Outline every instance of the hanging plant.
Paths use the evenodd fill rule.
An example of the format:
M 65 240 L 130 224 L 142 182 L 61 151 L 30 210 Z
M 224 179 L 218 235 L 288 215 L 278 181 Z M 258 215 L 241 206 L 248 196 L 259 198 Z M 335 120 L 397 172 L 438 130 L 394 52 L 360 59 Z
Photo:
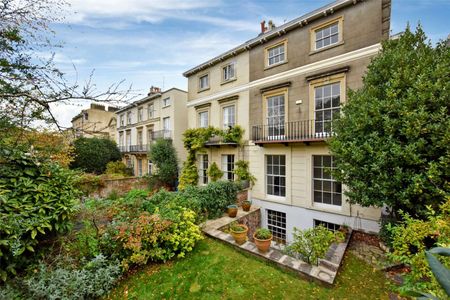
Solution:
M 212 179 L 210 180 L 214 182 L 216 181 L 223 177 L 224 173 L 222 170 L 220 170 L 215 162 L 213 162 L 210 166 L 207 172 L 209 177 Z

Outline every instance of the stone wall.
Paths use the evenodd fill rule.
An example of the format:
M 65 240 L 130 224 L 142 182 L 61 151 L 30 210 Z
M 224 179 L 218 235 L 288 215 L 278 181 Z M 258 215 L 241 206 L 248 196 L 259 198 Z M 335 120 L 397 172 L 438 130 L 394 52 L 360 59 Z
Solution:
M 105 179 L 103 186 L 89 195 L 90 197 L 101 198 L 105 198 L 114 191 L 120 195 L 126 194 L 128 192 L 133 189 L 146 189 L 149 185 L 145 179 L 137 177 L 126 177 L 128 178 L 112 179 Z
M 236 220 L 239 224 L 243 224 L 247 226 L 249 230 L 248 231 L 247 236 L 249 241 L 254 242 L 253 235 L 256 230 L 256 229 L 261 227 L 261 213 L 260 209 L 253 210 L 251 209 L 253 211 L 251 211 L 247 214 L 241 217 L 236 218 Z M 220 228 L 219 230 L 223 230 L 227 229 L 229 225 L 227 223 L 227 225 Z
M 244 189 L 244 190 L 239 191 L 237 195 L 237 199 L 236 204 L 241 207 L 244 201 L 248 200 L 248 189 Z

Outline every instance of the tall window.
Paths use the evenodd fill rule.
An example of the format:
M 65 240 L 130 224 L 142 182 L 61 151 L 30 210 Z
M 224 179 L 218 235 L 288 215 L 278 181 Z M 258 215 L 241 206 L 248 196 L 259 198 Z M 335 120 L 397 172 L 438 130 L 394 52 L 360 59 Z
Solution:
M 171 130 L 170 117 L 167 117 L 163 118 L 163 129 L 166 131 Z
M 235 65 L 236 64 L 233 63 L 229 64 L 224 67 L 223 66 L 222 73 L 223 81 L 227 81 L 235 78 Z
M 268 133 L 270 137 L 280 136 L 284 135 L 285 109 L 285 104 L 284 93 L 283 95 L 279 95 L 267 97 L 267 113 Z
M 142 145 L 143 143 L 143 133 L 140 129 L 138 132 L 137 130 L 137 141 L 138 145 Z
M 334 160 L 332 156 L 324 155 L 314 155 L 313 158 L 313 187 L 314 193 L 313 197 L 315 203 L 320 203 L 333 205 L 340 206 L 342 205 L 342 190 L 341 183 L 335 180 L 330 172 L 335 169 Z
M 147 143 L 150 144 L 150 143 L 153 139 L 153 129 L 148 129 L 147 132 Z
M 164 99 L 163 100 L 163 107 L 166 107 L 171 105 L 171 98 L 169 97 Z
M 199 155 L 199 166 L 198 171 L 199 169 L 199 175 L 200 183 L 203 184 L 208 184 L 208 178 L 207 171 L 209 166 L 208 155 L 206 154 L 203 154 Z
M 124 126 L 125 125 L 124 120 L 124 114 L 121 114 L 120 117 L 120 126 Z
M 286 193 L 286 166 L 285 155 L 266 155 L 266 180 L 267 187 L 266 185 L 267 194 L 276 196 L 285 197 Z
M 222 171 L 224 172 L 223 179 L 231 181 L 235 180 L 234 179 L 234 172 L 233 174 L 234 166 L 234 155 L 222 155 Z
M 339 115 L 340 111 L 340 82 L 335 83 L 316 87 L 314 88 L 315 108 L 315 129 L 316 135 L 327 135 L 331 134 L 332 130 L 332 121 Z
M 286 241 L 286 213 L 272 210 L 267 210 L 267 221 L 268 229 L 272 232 L 273 238 L 273 240 L 279 243 L 285 243 Z
M 152 175 L 153 169 L 153 165 L 151 160 L 148 160 L 148 175 Z
M 235 125 L 235 106 L 233 105 L 229 106 L 227 106 L 223 108 L 223 127 L 226 129 Z
M 142 176 L 143 174 L 142 163 L 142 159 L 137 159 L 138 170 L 137 170 L 138 172 L 138 176 Z
M 154 117 L 154 103 L 150 103 L 147 107 L 148 113 L 148 119 L 150 119 Z
M 266 50 L 267 52 L 267 66 L 270 66 L 275 65 L 281 63 L 285 61 L 285 48 L 286 44 L 284 43 L 273 47 Z
M 207 89 L 209 86 L 209 75 L 207 74 L 202 76 L 199 79 L 199 88 L 200 90 Z
M 130 120 L 132 120 L 131 117 L 131 112 L 127 112 L 127 125 L 130 125 L 132 121 Z
M 131 141 L 131 131 L 127 131 L 126 134 L 126 146 L 129 150 L 130 149 Z
M 205 128 L 209 126 L 208 113 L 208 111 L 198 112 L 199 123 L 199 127 L 201 128 Z
M 339 23 L 338 21 L 325 27 L 320 28 L 316 30 L 315 31 L 315 49 L 317 50 L 334 44 L 338 43 L 339 39 Z
M 138 122 L 144 121 L 143 120 L 143 109 L 142 107 L 138 109 Z
M 124 136 L 123 132 L 119 132 L 119 145 L 121 148 L 124 144 Z

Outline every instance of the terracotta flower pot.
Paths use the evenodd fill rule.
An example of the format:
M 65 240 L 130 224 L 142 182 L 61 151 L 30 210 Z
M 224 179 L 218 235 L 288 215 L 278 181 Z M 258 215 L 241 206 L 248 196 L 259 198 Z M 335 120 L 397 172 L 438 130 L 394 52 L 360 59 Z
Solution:
M 244 201 L 242 205 L 242 207 L 243 211 L 247 211 L 246 212 L 250 211 L 251 206 L 251 202 L 249 201 Z
M 239 232 L 233 231 L 233 229 L 230 229 L 231 234 L 233 237 L 236 243 L 240 245 L 246 242 L 247 238 L 248 227 L 247 226 L 243 224 L 240 224 L 237 226 L 242 227 L 246 230 Z
M 228 216 L 232 218 L 236 217 L 238 210 L 238 208 L 236 207 L 228 207 L 227 210 Z
M 254 234 L 253 236 L 255 244 L 260 252 L 265 253 L 269 250 L 271 243 L 273 237 L 268 238 L 270 239 L 263 240 L 257 239 Z

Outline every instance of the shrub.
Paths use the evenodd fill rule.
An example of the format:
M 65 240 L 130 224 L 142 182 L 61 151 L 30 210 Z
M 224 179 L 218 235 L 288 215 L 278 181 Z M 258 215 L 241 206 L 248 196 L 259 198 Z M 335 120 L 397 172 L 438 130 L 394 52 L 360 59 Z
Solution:
M 308 263 L 317 265 L 319 259 L 324 257 L 329 248 L 332 243 L 336 241 L 336 237 L 334 233 L 321 225 L 320 225 L 313 228 L 304 230 L 300 230 L 294 227 L 293 238 L 293 242 L 285 248 L 286 253 L 300 258 Z
M 152 143 L 149 153 L 149 157 L 156 166 L 156 171 L 152 176 L 157 180 L 157 184 L 168 187 L 173 188 L 175 187 L 175 183 L 178 176 L 178 163 L 177 154 L 171 140 L 165 139 L 158 139 L 153 145 Z
M 270 230 L 266 228 L 258 228 L 255 233 L 255 238 L 262 240 L 266 240 L 271 238 L 272 236 L 272 234 Z
M 103 177 L 98 175 L 86 173 L 81 173 L 77 178 L 75 183 L 76 187 L 82 191 L 84 195 L 88 196 L 97 191 L 105 186 L 105 182 Z
M 210 166 L 207 172 L 208 176 L 210 177 L 212 182 L 215 182 L 223 177 L 224 173 L 222 170 L 220 170 L 215 162 L 213 162 Z
M 89 173 L 102 174 L 106 169 L 107 162 L 120 160 L 121 156 L 120 152 L 115 142 L 105 138 L 86 138 L 82 137 L 74 140 L 74 159 L 69 166 L 72 168 L 77 168 Z
M 235 163 L 235 168 L 234 172 L 237 176 L 238 181 L 249 181 L 250 185 L 250 187 L 254 185 L 256 181 L 256 177 L 250 173 L 249 168 L 249 161 L 239 160 Z
M 121 161 L 111 161 L 107 163 L 106 167 L 105 174 L 112 175 L 131 176 L 133 176 L 133 172 L 132 168 L 126 167 L 128 166 Z
M 399 262 L 410 266 L 411 271 L 404 276 L 404 284 L 400 287 L 400 292 L 405 292 L 409 290 L 417 290 L 432 294 L 439 298 L 445 299 L 445 294 L 437 281 L 433 275 L 426 259 L 426 251 L 436 246 L 447 247 L 450 245 L 450 197 L 447 202 L 441 205 L 439 214 L 429 207 L 427 220 L 421 220 L 412 218 L 409 214 L 403 213 L 403 221 L 395 226 L 389 226 L 392 236 L 392 250 L 387 256 L 394 262 Z M 440 259 L 448 269 L 450 266 L 450 257 L 447 256 Z
M 75 174 L 71 171 L 65 169 L 54 163 L 43 160 L 37 160 L 32 154 L 14 150 L 0 149 L 0 201 L 0 278 L 5 281 L 8 273 L 15 274 L 15 268 L 19 269 L 27 264 L 33 253 L 37 251 L 38 242 L 48 238 L 50 234 L 65 232 L 71 227 L 71 218 L 76 211 L 77 199 L 80 194 L 75 187 Z

